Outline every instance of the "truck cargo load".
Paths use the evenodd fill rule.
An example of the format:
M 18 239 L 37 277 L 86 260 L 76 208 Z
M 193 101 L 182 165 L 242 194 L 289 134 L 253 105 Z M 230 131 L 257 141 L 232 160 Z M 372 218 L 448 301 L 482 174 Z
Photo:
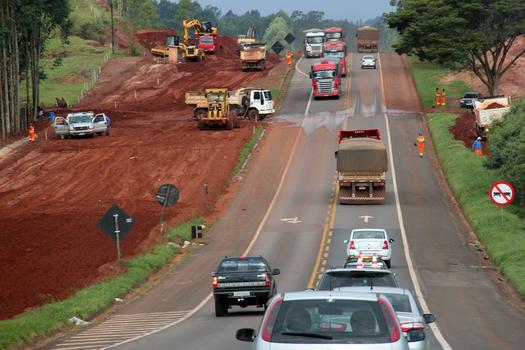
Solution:
M 354 131 L 345 131 L 339 135 L 340 141 L 338 150 L 336 154 L 339 189 L 339 193 L 338 197 L 341 204 L 383 204 L 386 200 L 386 171 L 388 171 L 388 163 L 386 146 L 380 139 L 379 130 L 358 130 Z
M 473 109 L 476 119 L 476 132 L 479 137 L 485 137 L 490 127 L 494 121 L 501 120 L 504 114 L 510 110 L 511 106 L 511 100 L 510 96 L 496 96 L 494 97 L 488 97 L 474 101 L 473 105 Z
M 379 36 L 379 30 L 376 28 L 368 26 L 364 26 L 359 28 L 358 27 L 357 36 L 357 44 L 359 53 L 369 53 L 378 52 Z
M 266 47 L 262 44 L 245 44 L 241 49 L 240 54 L 240 58 L 242 66 L 243 71 L 247 70 L 252 69 L 263 71 L 265 69 Z

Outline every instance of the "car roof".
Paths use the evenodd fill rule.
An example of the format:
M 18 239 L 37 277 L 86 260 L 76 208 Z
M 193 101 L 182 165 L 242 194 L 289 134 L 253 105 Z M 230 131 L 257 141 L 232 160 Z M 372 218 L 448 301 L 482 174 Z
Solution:
M 375 301 L 378 299 L 377 295 L 373 293 L 357 292 L 349 291 L 351 292 L 324 291 L 320 291 L 307 290 L 303 291 L 295 292 L 290 292 L 284 293 L 284 301 L 303 300 L 322 300 L 327 299 L 350 300 Z
M 242 260 L 255 259 L 259 259 L 265 261 L 265 259 L 261 256 L 227 256 L 223 258 L 222 261 L 229 260 Z
M 356 272 L 354 271 L 378 272 L 392 274 L 393 272 L 387 269 L 382 268 L 362 267 L 364 268 L 352 267 L 342 267 L 340 268 L 334 268 L 328 269 L 324 272 L 326 273 L 335 272 Z
M 383 293 L 394 294 L 407 295 L 411 295 L 411 291 L 409 289 L 392 287 L 376 286 L 372 288 L 368 286 L 360 286 L 356 287 L 340 287 L 335 289 L 335 291 L 348 292 L 371 293 Z
M 386 232 L 386 230 L 385 229 L 369 228 L 361 228 L 359 229 L 354 229 L 350 232 L 368 231 L 379 231 Z

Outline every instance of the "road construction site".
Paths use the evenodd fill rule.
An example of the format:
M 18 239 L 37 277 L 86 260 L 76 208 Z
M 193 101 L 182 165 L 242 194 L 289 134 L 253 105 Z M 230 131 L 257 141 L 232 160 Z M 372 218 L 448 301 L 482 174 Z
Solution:
M 180 223 L 188 219 L 213 213 L 216 200 L 225 191 L 232 171 L 238 160 L 239 151 L 252 135 L 254 122 L 241 119 L 241 129 L 199 131 L 191 108 L 184 104 L 184 92 L 209 87 L 235 89 L 264 77 L 265 82 L 277 81 L 287 68 L 277 55 L 268 55 L 265 72 L 242 72 L 234 38 L 219 36 L 219 53 L 206 57 L 205 61 L 174 64 L 157 63 L 152 56 L 119 58 L 112 60 L 104 66 L 99 83 L 74 108 L 56 110 L 56 115 L 63 116 L 68 112 L 89 110 L 106 113 L 111 119 L 110 136 L 61 140 L 54 135 L 51 125 L 39 125 L 37 143 L 21 146 L 0 162 L 0 244 L 4 247 L 0 260 L 1 287 L 0 292 L 0 318 L 9 318 L 25 310 L 67 297 L 77 290 L 121 271 L 126 267 L 115 262 L 115 244 L 95 226 L 107 209 L 114 203 L 122 207 L 135 218 L 136 225 L 122 243 L 123 258 L 129 258 L 151 247 L 159 236 L 160 207 L 154 196 L 158 186 L 167 182 L 176 184 L 182 193 L 178 204 L 165 212 L 168 224 Z M 152 48 L 166 33 L 149 31 L 138 35 L 138 40 Z M 276 77 L 271 71 L 276 65 L 280 67 Z M 203 191 L 207 183 L 208 193 Z

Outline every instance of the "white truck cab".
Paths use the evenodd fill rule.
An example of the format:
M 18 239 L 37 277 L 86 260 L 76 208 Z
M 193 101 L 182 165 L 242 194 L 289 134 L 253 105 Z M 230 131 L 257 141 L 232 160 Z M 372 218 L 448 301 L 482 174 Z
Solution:
M 320 30 L 316 31 L 312 30 L 305 33 L 304 42 L 304 49 L 305 57 L 309 58 L 314 57 L 321 57 L 323 52 L 322 47 L 325 40 L 325 32 Z
M 108 119 L 104 113 L 95 114 L 91 112 L 82 112 L 70 113 L 65 117 L 56 117 L 54 121 L 54 130 L 56 135 L 63 139 L 67 137 L 82 136 L 93 136 L 96 134 L 108 135 Z

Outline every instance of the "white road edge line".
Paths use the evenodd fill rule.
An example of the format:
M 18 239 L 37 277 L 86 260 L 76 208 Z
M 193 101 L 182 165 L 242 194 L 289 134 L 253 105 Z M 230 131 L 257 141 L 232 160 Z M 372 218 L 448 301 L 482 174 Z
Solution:
M 430 311 L 425 299 L 424 298 L 411 257 L 404 224 L 397 186 L 396 173 L 394 164 L 390 129 L 389 125 L 388 114 L 386 111 L 384 115 L 386 126 L 388 141 L 388 147 L 390 155 L 390 166 L 392 173 L 393 188 L 394 190 L 397 214 L 399 226 L 400 228 L 404 251 L 410 276 L 414 286 L 416 296 L 422 308 L 424 313 L 429 313 Z M 451 350 L 452 348 L 445 339 L 436 323 L 431 323 L 430 327 L 436 339 L 444 350 Z M 380 70 L 381 90 L 383 97 L 383 99 L 386 103 L 384 88 L 384 83 L 380 56 L 378 53 L 378 59 Z
M 302 126 L 298 131 L 284 170 L 281 177 L 279 184 L 262 220 L 261 221 L 255 234 L 242 256 L 247 256 L 258 238 L 266 221 L 267 220 L 279 194 L 282 188 L 294 156 L 300 136 L 302 132 Z M 161 328 L 127 340 L 99 349 L 102 350 L 110 349 L 148 336 L 159 332 L 176 325 L 188 319 L 202 308 L 213 297 L 213 293 L 211 293 L 203 299 L 200 303 L 185 316 Z M 313 94 L 313 91 L 311 91 L 304 114 L 305 116 L 308 114 Z
M 309 75 L 298 68 L 300 62 L 303 60 L 304 56 L 302 56 L 297 62 L 295 66 L 295 70 L 299 73 L 303 75 L 308 78 L 309 78 Z

